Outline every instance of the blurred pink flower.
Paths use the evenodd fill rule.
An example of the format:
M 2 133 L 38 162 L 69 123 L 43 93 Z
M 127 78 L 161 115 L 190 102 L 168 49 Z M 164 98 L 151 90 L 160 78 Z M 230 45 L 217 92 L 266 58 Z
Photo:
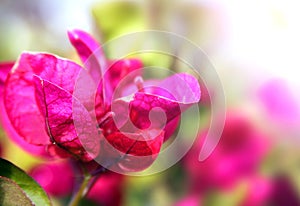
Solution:
M 248 192 L 245 199 L 241 204 L 241 206 L 247 206 L 268 205 L 276 206 L 295 205 L 300 205 L 300 200 L 298 192 L 295 186 L 287 176 L 283 175 L 279 175 L 271 178 L 254 177 L 249 179 L 249 187 Z
M 44 189 L 48 194 L 54 196 L 58 197 L 67 196 L 71 194 L 73 189 L 74 179 L 75 179 L 72 167 L 68 162 L 63 161 L 61 162 L 54 162 L 46 163 L 38 165 L 32 169 L 29 173 Z
M 149 166 L 155 159 L 164 140 L 168 138 L 165 134 L 171 135 L 170 131 L 174 131 L 179 121 L 175 122 L 183 111 L 200 100 L 200 91 L 198 81 L 193 77 L 187 74 L 176 74 L 160 82 L 155 86 L 144 88 L 142 80 L 138 78 L 131 78 L 136 81 L 137 89 L 129 96 L 122 96 L 123 92 L 117 99 L 113 99 L 113 94 L 119 82 L 129 73 L 142 67 L 142 63 L 136 59 L 126 59 L 115 61 L 107 60 L 99 44 L 88 34 L 79 30 L 73 30 L 68 33 L 70 40 L 80 57 L 87 67 L 87 72 L 94 78 L 96 83 L 100 81 L 95 100 L 96 114 L 99 126 L 99 135 L 93 124 L 89 122 L 90 116 L 90 102 L 80 102 L 77 97 L 73 96 L 75 85 L 81 71 L 83 71 L 82 67 L 69 60 L 60 58 L 51 54 L 23 52 L 15 64 L 5 81 L 4 105 L 11 124 L 19 136 L 30 144 L 47 146 L 48 153 L 62 157 L 68 157 L 72 156 L 86 162 L 90 161 L 98 155 L 103 148 L 102 155 L 113 151 L 102 146 L 104 137 L 117 151 L 111 154 L 113 161 L 118 161 L 120 167 L 135 170 L 140 170 Z M 162 108 L 166 115 L 166 122 L 163 122 L 163 118 L 156 118 L 153 125 L 149 118 L 150 111 L 156 107 Z M 75 129 L 73 113 L 73 105 L 77 105 L 75 109 L 79 111 L 83 126 L 79 132 Z M 137 156 L 147 156 L 141 161 L 137 162 L 130 159 Z M 121 122 L 121 126 L 114 123 L 113 115 Z M 116 105 L 118 112 L 111 111 L 111 105 Z M 4 127 L 10 127 L 9 122 L 4 122 Z M 86 144 L 84 148 L 81 143 L 82 139 Z M 79 140 L 78 133 L 84 136 Z M 161 129 L 164 123 L 166 123 L 165 127 Z M 124 119 L 124 113 L 128 115 Z
M 101 175 L 93 186 L 88 193 L 86 198 L 92 200 L 100 205 L 118 206 L 121 205 L 122 199 L 122 183 L 124 178 L 125 177 L 121 175 L 116 173 L 109 172 L 107 173 L 101 174 Z
M 201 163 L 198 159 L 199 151 L 202 146 L 204 133 L 199 135 L 198 141 L 187 155 L 184 162 L 190 179 L 192 190 L 202 192 L 212 189 L 229 189 L 241 178 L 255 174 L 257 169 L 268 148 L 268 144 L 265 138 L 251 123 L 245 116 L 235 114 L 239 112 L 228 112 L 223 132 L 220 140 L 216 148 L 208 158 Z
M 200 197 L 197 195 L 190 195 L 188 196 L 183 198 L 177 202 L 176 202 L 175 206 L 201 206 L 200 201 Z
M 63 197 L 70 196 L 73 191 L 75 186 L 74 184 L 77 177 L 73 168 L 70 162 L 66 161 L 62 161 L 58 162 L 53 162 L 45 163 L 38 165 L 31 169 L 29 173 L 44 189 L 49 195 L 56 197 Z M 113 206 L 120 205 L 121 201 L 122 193 L 122 184 L 124 176 L 111 172 L 107 172 L 100 175 L 86 196 L 86 198 L 91 200 L 99 204 L 104 205 L 109 205 Z
M 300 102 L 297 100 L 295 95 L 293 94 L 292 89 L 287 82 L 282 79 L 272 79 L 265 83 L 259 90 L 258 94 L 261 101 L 265 109 L 268 113 L 270 115 L 271 119 L 286 125 L 289 126 L 294 126 L 292 125 L 298 126 L 300 118 L 300 105 L 299 107 Z
M 251 177 L 248 179 L 249 185 L 247 191 L 246 197 L 242 202 L 240 205 L 241 206 L 252 206 L 265 205 L 266 201 L 269 196 L 271 192 L 272 187 L 271 182 L 269 179 L 257 176 L 253 176 L 255 177 Z

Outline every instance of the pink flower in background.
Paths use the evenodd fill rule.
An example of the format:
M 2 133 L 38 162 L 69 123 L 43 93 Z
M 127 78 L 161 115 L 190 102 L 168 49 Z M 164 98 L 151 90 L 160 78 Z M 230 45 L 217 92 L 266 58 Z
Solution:
M 263 105 L 265 110 L 267 111 L 270 116 L 272 120 L 278 121 L 281 125 L 283 124 L 289 126 L 298 126 L 300 118 L 300 112 L 299 103 L 296 97 L 293 93 L 292 88 L 288 84 L 288 83 L 281 79 L 274 79 L 265 83 L 260 89 L 258 93 L 260 99 Z
M 200 197 L 197 195 L 189 195 L 185 197 L 177 202 L 176 202 L 175 206 L 201 206 L 200 201 Z
M 59 162 L 55 162 L 45 163 L 38 165 L 31 169 L 29 173 L 44 189 L 49 195 L 56 197 L 63 197 L 70 196 L 74 189 L 74 179 L 81 177 L 75 175 L 74 170 L 70 162 L 66 161 L 61 161 Z M 86 198 L 91 200 L 99 204 L 104 205 L 108 205 L 113 206 L 120 205 L 122 196 L 122 184 L 124 176 L 110 172 L 106 172 L 108 173 L 101 174 L 87 194 Z
M 207 159 L 202 162 L 197 161 L 200 149 L 203 143 L 203 134 L 200 135 L 197 143 L 188 154 L 185 159 L 185 163 L 190 180 L 192 190 L 203 192 L 212 189 L 225 189 L 230 188 L 240 179 L 256 173 L 259 165 L 268 148 L 267 140 L 265 138 L 251 123 L 245 116 L 234 114 L 238 112 L 228 112 L 223 132 L 220 141 L 212 154 Z
M 287 176 L 283 175 L 278 175 L 271 178 L 255 177 L 249 179 L 249 188 L 247 192 L 246 197 L 240 205 L 243 206 L 272 205 L 272 206 L 295 205 L 300 205 L 300 199 L 296 188 L 292 181 Z
M 34 167 L 29 173 L 44 189 L 48 194 L 53 196 L 60 197 L 67 196 L 71 194 L 73 189 L 74 183 L 74 175 L 72 167 L 70 163 L 63 161 L 61 162 L 54 162 L 41 164 Z
M 87 195 L 86 198 L 91 200 L 99 204 L 99 205 L 103 205 L 116 206 L 121 205 L 122 199 L 122 185 L 124 177 L 124 176 L 121 175 L 116 173 L 108 172 L 109 173 L 102 174 L 90 190 Z
M 270 180 L 267 178 L 256 176 L 252 177 L 251 177 L 247 180 L 248 186 L 245 199 L 244 199 L 240 205 L 241 206 L 249 206 L 266 205 L 267 200 L 271 193 L 272 188 L 272 184 Z
M 92 103 L 74 96 L 74 91 L 78 77 L 83 70 L 81 66 L 69 60 L 58 57 L 51 54 L 23 52 L 15 64 L 5 81 L 4 104 L 8 118 L 15 131 L 22 139 L 31 144 L 46 147 L 48 152 L 52 155 L 62 157 L 68 157 L 72 156 L 86 162 L 90 161 L 99 155 L 102 155 L 109 159 L 110 154 L 112 164 L 122 160 L 120 167 L 136 171 L 148 167 L 155 159 L 163 143 L 173 132 L 177 126 L 180 113 L 200 100 L 200 90 L 198 82 L 195 78 L 187 74 L 177 74 L 160 81 L 154 86 L 144 87 L 138 71 L 132 78 L 128 78 L 117 97 L 112 98 L 117 86 L 127 74 L 142 67 L 142 63 L 137 59 L 124 59 L 116 61 L 107 60 L 100 46 L 89 34 L 79 30 L 73 30 L 68 33 L 70 41 L 76 49 L 81 59 L 85 64 L 87 71 L 99 86 L 95 97 L 95 108 L 89 108 Z M 151 122 L 149 115 L 151 110 L 155 111 L 154 116 L 162 113 L 154 110 L 157 106 L 164 111 L 166 118 L 155 118 Z M 75 128 L 73 116 L 74 104 L 76 111 L 80 114 L 79 118 L 82 122 L 80 129 Z M 95 109 L 98 122 L 98 129 L 90 121 L 90 112 Z M 135 162 L 129 159 L 138 156 L 146 156 L 145 161 Z M 135 84 L 137 89 L 132 93 L 128 94 L 130 84 Z M 104 138 L 109 142 L 114 151 L 103 145 Z M 86 88 L 79 88 L 85 93 L 89 93 L 87 81 Z M 8 120 L 3 126 L 10 127 Z M 118 126 L 113 120 L 114 116 L 118 121 Z M 112 111 L 112 104 L 118 109 Z M 84 147 L 81 141 L 86 142 Z
M 292 180 L 287 176 L 283 175 L 278 175 L 273 178 L 272 179 L 272 185 L 271 194 L 268 199 L 267 203 L 270 205 L 278 206 L 285 205 L 300 205 L 300 200 L 296 186 Z

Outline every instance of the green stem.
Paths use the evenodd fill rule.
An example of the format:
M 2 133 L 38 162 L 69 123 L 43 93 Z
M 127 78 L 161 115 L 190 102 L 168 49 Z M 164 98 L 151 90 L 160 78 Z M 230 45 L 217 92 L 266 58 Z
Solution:
M 76 206 L 78 205 L 80 201 L 84 196 L 87 192 L 87 188 L 90 180 L 91 180 L 91 175 L 89 173 L 85 173 L 84 176 L 84 178 L 81 184 L 79 189 L 76 194 L 75 194 L 71 200 L 71 203 L 70 201 L 69 206 Z

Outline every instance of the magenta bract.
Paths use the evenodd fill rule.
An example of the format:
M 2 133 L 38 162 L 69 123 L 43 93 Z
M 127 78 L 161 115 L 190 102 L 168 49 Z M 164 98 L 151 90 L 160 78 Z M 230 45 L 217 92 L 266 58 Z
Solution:
M 21 136 L 28 142 L 37 145 L 41 145 L 50 144 L 50 140 L 46 130 L 45 129 L 45 118 L 41 113 L 36 102 L 35 93 L 35 87 L 33 79 L 34 75 L 40 76 L 72 93 L 76 79 L 76 76 L 81 68 L 80 66 L 74 63 L 49 54 L 35 53 L 24 52 L 20 57 L 14 66 L 13 69 L 8 76 L 6 80 L 4 99 L 5 107 L 9 118 L 12 124 L 20 136 Z
M 29 153 L 40 155 L 45 157 L 49 157 L 49 154 L 46 152 L 44 147 L 31 144 L 26 141 L 19 135 L 11 124 L 5 109 L 3 95 L 4 97 L 4 87 L 6 79 L 8 75 L 14 64 L 13 62 L 6 62 L 4 63 L 0 63 L 0 122 L 5 131 L 12 141 L 13 140 L 19 146 L 23 148 L 26 151 L 31 152 Z

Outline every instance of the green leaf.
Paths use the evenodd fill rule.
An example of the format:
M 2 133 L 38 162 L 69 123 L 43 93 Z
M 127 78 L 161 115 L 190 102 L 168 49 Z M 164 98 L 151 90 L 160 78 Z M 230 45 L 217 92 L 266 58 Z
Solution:
M 17 184 L 11 180 L 5 177 L 0 176 L 0 203 L 1 205 L 20 206 L 18 205 L 27 206 L 32 206 L 33 204 L 31 201 Z
M 17 192 L 17 187 L 13 187 L 11 183 L 8 183 L 7 178 L 9 179 L 15 184 L 17 184 L 14 186 L 18 186 L 21 191 L 27 196 L 33 204 L 33 205 L 42 206 L 50 206 L 51 204 L 49 198 L 43 189 L 29 176 L 22 170 L 8 161 L 1 158 L 0 159 L 0 176 L 2 176 L 2 180 L 3 184 L 10 185 L 10 188 L 14 188 Z M 4 198 L 5 199 L 6 199 L 6 195 L 10 194 L 10 192 L 14 189 L 6 191 L 6 187 L 3 191 L 1 188 L 0 199 L 0 200 Z M 5 181 L 3 177 L 6 177 Z M 24 205 L 22 204 L 17 204 L 20 205 Z
M 142 4 L 137 2 L 129 1 L 114 1 L 116 2 L 101 3 L 96 5 L 92 10 L 96 23 L 100 30 L 104 39 L 102 40 L 107 41 L 112 39 L 123 34 L 140 31 L 144 30 L 146 27 L 146 17 L 144 13 L 143 14 Z

